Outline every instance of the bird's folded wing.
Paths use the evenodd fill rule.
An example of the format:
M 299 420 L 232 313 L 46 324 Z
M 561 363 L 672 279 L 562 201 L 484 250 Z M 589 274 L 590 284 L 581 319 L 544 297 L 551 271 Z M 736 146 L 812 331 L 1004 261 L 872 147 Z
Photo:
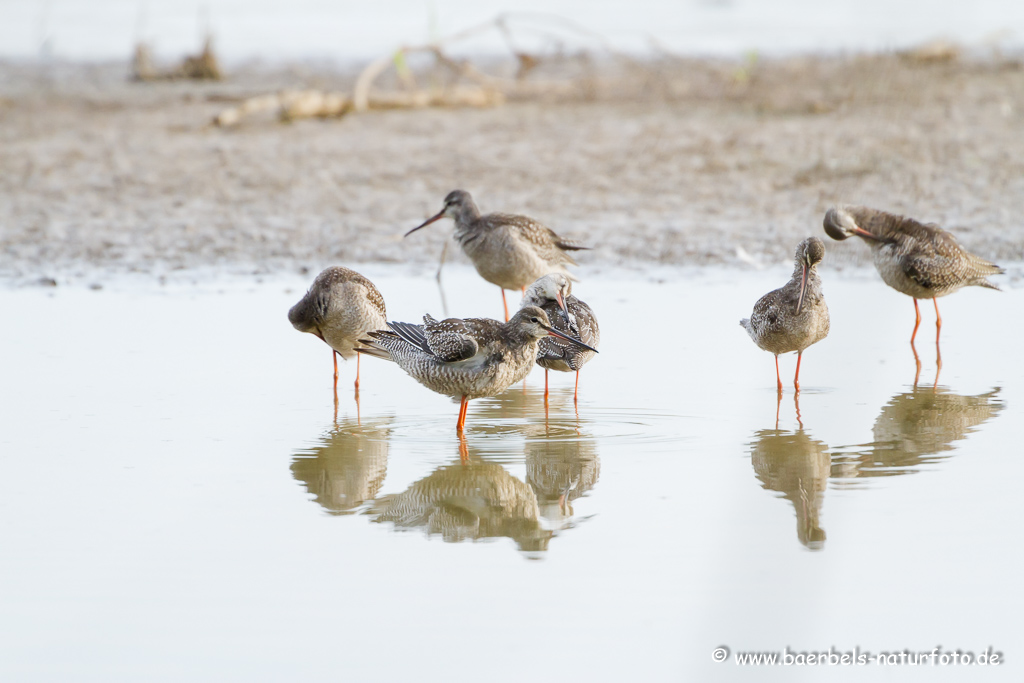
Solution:
M 426 349 L 433 355 L 446 362 L 456 362 L 473 357 L 479 349 L 478 343 L 465 321 L 454 319 L 449 319 L 437 321 L 425 316 L 424 334 Z

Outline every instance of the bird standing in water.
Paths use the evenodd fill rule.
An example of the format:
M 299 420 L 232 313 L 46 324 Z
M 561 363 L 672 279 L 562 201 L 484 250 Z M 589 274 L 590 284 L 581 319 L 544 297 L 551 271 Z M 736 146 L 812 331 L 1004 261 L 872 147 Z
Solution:
M 538 306 L 545 311 L 555 329 L 579 340 L 596 349 L 600 342 L 600 333 L 596 317 L 588 305 L 571 294 L 572 288 L 570 279 L 559 272 L 540 277 L 527 288 L 521 306 Z M 558 338 L 549 337 L 540 341 L 536 364 L 545 369 L 545 401 L 548 397 L 548 370 L 577 373 L 574 401 L 578 401 L 579 369 L 594 356 L 594 352 Z
M 835 240 L 844 240 L 852 236 L 861 237 L 872 249 L 874 265 L 885 283 L 896 290 L 913 297 L 916 317 L 910 344 L 920 367 L 914 341 L 921 320 L 918 299 L 932 299 L 935 307 L 937 364 L 941 369 L 941 355 L 939 343 L 942 322 L 937 303 L 938 298 L 952 293 L 966 286 L 978 286 L 999 290 L 997 286 L 987 280 L 987 276 L 1006 272 L 1002 268 L 969 252 L 959 245 L 951 234 L 934 224 L 924 224 L 910 218 L 862 206 L 844 205 L 828 209 L 823 221 L 825 232 Z
M 497 395 L 511 385 L 525 378 L 536 362 L 539 340 L 549 335 L 561 338 L 595 352 L 593 348 L 554 329 L 546 313 L 538 307 L 529 306 L 521 309 L 506 323 L 488 319 L 449 319 L 438 321 L 426 314 L 423 325 L 395 322 L 388 323 L 390 330 L 370 332 L 365 339 L 361 339 L 356 351 L 395 362 L 409 375 L 432 391 L 461 399 L 457 430 L 463 432 L 469 399 Z
M 384 299 L 372 282 L 360 274 L 345 267 L 329 267 L 319 274 L 305 296 L 288 311 L 288 319 L 297 330 L 315 335 L 330 346 L 333 350 L 334 366 L 334 391 L 337 398 L 338 367 L 337 356 L 348 359 L 355 355 L 355 344 L 370 331 L 386 328 L 386 313 Z M 359 360 L 357 356 L 357 375 L 355 381 L 355 395 L 358 400 L 359 382 Z
M 796 249 L 793 275 L 787 284 L 761 297 L 756 303 L 750 318 L 739 321 L 759 347 L 774 354 L 776 366 L 779 394 L 783 389 L 778 364 L 778 355 L 794 351 L 799 352 L 794 382 L 795 390 L 799 392 L 799 373 L 803 350 L 826 337 L 830 327 L 829 315 L 816 267 L 824 257 L 824 244 L 819 238 L 811 237 L 801 242 Z
M 468 192 L 454 189 L 444 200 L 444 208 L 437 214 L 408 232 L 406 236 L 444 217 L 452 218 L 455 222 L 454 236 L 481 276 L 501 288 L 506 322 L 509 321 L 509 311 L 505 297 L 505 289 L 524 290 L 526 286 L 546 274 L 556 272 L 568 275 L 566 265 L 577 265 L 567 252 L 587 249 L 561 237 L 544 225 L 526 216 L 498 213 L 482 215 Z

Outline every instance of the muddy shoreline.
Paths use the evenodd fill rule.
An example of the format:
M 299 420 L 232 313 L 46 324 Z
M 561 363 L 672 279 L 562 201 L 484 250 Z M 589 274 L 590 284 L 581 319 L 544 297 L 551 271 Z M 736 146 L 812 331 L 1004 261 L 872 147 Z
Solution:
M 223 83 L 129 83 L 124 65 L 0 64 L 0 278 L 23 282 L 85 270 L 114 274 L 216 268 L 267 273 L 317 269 L 328 263 L 394 262 L 435 263 L 452 226 L 443 223 L 403 241 L 402 234 L 439 209 L 443 195 L 457 186 L 471 191 L 482 209 L 527 213 L 594 248 L 579 260 L 595 266 L 772 264 L 787 260 L 800 238 L 821 232 L 821 216 L 833 202 L 857 202 L 937 222 L 953 231 L 965 246 L 994 261 L 1024 261 L 1024 69 L 1018 60 L 993 58 L 923 63 L 894 54 L 743 61 L 672 59 L 579 71 L 549 93 L 515 98 L 499 108 L 387 111 L 283 124 L 261 117 L 228 131 L 208 124 L 228 102 L 285 87 L 348 88 L 357 71 L 323 66 L 245 67 Z M 866 264 L 867 250 L 829 241 L 829 263 Z

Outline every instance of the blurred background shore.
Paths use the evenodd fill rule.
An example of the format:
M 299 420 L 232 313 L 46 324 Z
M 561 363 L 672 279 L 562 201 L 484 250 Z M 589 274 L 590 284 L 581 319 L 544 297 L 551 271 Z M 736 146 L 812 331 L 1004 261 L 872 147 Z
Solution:
M 912 1 L 884 14 L 827 2 L 831 15 L 797 0 L 770 3 L 772 13 L 740 1 L 667 7 L 643 2 L 632 18 L 561 4 L 563 15 L 503 13 L 490 5 L 395 3 L 393 23 L 380 6 L 372 17 L 344 3 L 326 10 L 302 3 L 272 31 L 275 2 L 229 11 L 231 3 L 172 4 L 101 2 L 75 26 L 64 3 L 12 3 L 3 11 L 34 29 L 29 38 L 15 41 L 8 21 L 0 54 L 0 277 L 17 283 L 71 277 L 76 273 L 155 273 L 207 267 L 250 273 L 315 269 L 328 263 L 399 262 L 435 264 L 451 228 L 443 225 L 403 241 L 402 234 L 439 209 L 445 193 L 459 186 L 472 192 L 482 210 L 527 213 L 595 248 L 582 259 L 591 265 L 702 264 L 770 265 L 786 260 L 801 237 L 820 233 L 823 210 L 835 202 L 863 203 L 941 223 L 973 251 L 1000 261 L 1024 260 L 1024 54 L 1019 47 L 1024 11 L 1011 3 L 981 3 L 968 22 L 938 8 L 911 21 Z M 829 243 L 832 264 L 862 263 L 867 251 Z M 661 28 L 633 31 L 631 21 Z

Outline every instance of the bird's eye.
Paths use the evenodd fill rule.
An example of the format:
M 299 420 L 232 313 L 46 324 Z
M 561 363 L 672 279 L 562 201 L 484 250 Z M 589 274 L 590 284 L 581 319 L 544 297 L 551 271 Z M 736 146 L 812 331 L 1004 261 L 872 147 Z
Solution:
M 531 322 L 535 323 L 539 323 L 539 319 L 535 317 L 531 317 Z

